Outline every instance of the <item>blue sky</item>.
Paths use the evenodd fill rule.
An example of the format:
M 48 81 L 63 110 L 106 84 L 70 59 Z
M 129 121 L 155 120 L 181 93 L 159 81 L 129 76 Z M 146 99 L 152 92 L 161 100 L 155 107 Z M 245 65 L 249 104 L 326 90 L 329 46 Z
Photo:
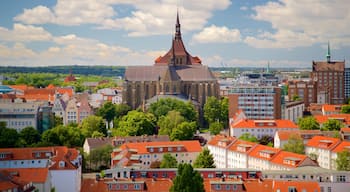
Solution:
M 193 56 L 199 56 L 202 60 L 203 64 L 212 67 L 222 66 L 237 67 L 265 67 L 269 61 L 271 67 L 311 67 L 312 60 L 325 60 L 326 48 L 328 41 L 331 45 L 332 59 L 337 60 L 350 60 L 350 6 L 347 0 L 278 0 L 274 1 L 260 0 L 131 0 L 40 0 L 32 1 L 4 0 L 0 9 L 0 66 L 29 66 L 78 65 L 110 65 L 117 66 L 140 65 L 152 65 L 157 57 L 164 54 L 171 47 L 171 40 L 175 30 L 176 11 L 179 11 L 183 39 L 187 49 Z

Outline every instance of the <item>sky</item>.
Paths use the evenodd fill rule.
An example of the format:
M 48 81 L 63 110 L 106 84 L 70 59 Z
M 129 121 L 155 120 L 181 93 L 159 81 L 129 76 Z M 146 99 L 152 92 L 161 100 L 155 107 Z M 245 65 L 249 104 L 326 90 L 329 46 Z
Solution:
M 269 63 L 271 68 L 292 67 L 306 67 L 310 68 L 313 60 L 325 60 L 328 42 L 331 48 L 332 60 L 345 60 L 347 68 L 350 57 L 350 5 L 348 0 L 195 0 L 39 0 L 32 1 L 14 0 L 2 0 L 0 8 L 0 66 L 28 66 L 89 65 L 128 66 L 135 65 L 153 65 L 156 58 L 164 54 L 170 49 L 175 30 L 176 14 L 179 13 L 182 35 L 187 51 L 194 56 L 200 57 L 203 65 L 211 67 L 266 67 Z

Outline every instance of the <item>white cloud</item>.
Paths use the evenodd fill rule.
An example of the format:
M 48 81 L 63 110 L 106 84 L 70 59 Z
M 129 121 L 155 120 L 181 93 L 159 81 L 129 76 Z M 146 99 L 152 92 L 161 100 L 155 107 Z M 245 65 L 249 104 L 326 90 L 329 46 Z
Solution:
M 17 23 L 16 22 L 13 26 L 13 30 L 10 30 L 6 28 L 0 27 L 0 40 L 3 41 L 27 42 L 34 41 L 47 41 L 51 39 L 52 37 L 50 33 L 43 28 L 41 27 L 37 27 L 29 25 L 25 25 Z
M 336 0 L 332 1 L 320 0 L 307 1 L 301 0 L 280 0 L 277 2 L 269 2 L 264 5 L 254 7 L 256 14 L 251 16 L 256 20 L 269 22 L 276 32 L 272 33 L 265 33 L 257 37 L 250 36 L 245 39 L 246 43 L 254 47 L 261 48 L 291 48 L 301 46 L 310 46 L 315 43 L 324 43 L 328 41 L 337 46 L 348 46 L 350 40 L 350 36 L 348 32 L 350 29 L 350 7 L 347 0 Z
M 214 25 L 209 26 L 211 27 L 207 27 L 202 30 L 202 31 L 198 33 L 193 35 L 192 40 L 192 42 L 197 43 L 226 43 L 237 42 L 241 40 L 241 35 L 239 30 L 237 29 L 230 29 L 224 26 L 223 27 L 219 27 Z
M 244 11 L 248 10 L 248 7 L 244 6 L 243 6 L 239 8 L 241 9 L 240 10 Z
M 174 30 L 175 17 L 177 6 L 180 13 L 181 24 L 183 24 L 184 31 L 195 30 L 202 28 L 215 10 L 222 10 L 227 8 L 231 4 L 230 0 L 189 0 L 183 5 L 178 5 L 178 0 L 110 0 L 106 1 L 92 0 L 79 1 L 63 0 L 58 0 L 56 5 L 52 9 L 42 6 L 38 6 L 31 9 L 25 9 L 23 13 L 16 16 L 14 20 L 29 24 L 40 24 L 49 23 L 65 25 L 96 24 L 97 28 L 119 30 L 127 30 L 129 36 L 144 36 L 158 34 L 171 34 Z M 113 5 L 122 5 L 130 5 L 134 9 L 130 16 L 118 17 Z

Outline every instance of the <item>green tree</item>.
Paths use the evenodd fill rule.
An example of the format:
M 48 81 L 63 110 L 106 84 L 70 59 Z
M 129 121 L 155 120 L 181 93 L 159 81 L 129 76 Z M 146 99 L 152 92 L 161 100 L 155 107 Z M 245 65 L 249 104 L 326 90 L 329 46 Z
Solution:
M 204 118 L 208 121 L 209 125 L 212 123 L 220 121 L 224 126 L 227 126 L 228 122 L 228 98 L 225 97 L 221 99 L 220 100 L 215 97 L 211 96 L 212 97 L 208 97 L 205 104 L 203 109 L 204 111 Z
M 179 112 L 185 118 L 189 121 L 197 121 L 198 119 L 198 113 L 195 109 L 192 103 L 188 102 L 184 102 L 180 100 L 176 99 L 169 98 L 165 98 L 160 99 L 156 102 L 152 103 L 147 111 L 155 115 L 155 116 L 158 120 L 161 116 L 163 116 L 167 115 L 169 111 L 175 110 Z
M 224 127 L 222 123 L 218 122 L 212 122 L 211 124 L 210 122 L 209 129 L 211 135 L 216 135 L 220 133 L 223 128 Z
M 97 112 L 97 115 L 102 117 L 103 118 L 107 121 L 107 125 L 109 129 L 109 124 L 116 116 L 116 109 L 115 105 L 108 101 L 109 102 L 107 102 L 102 105 L 103 106 L 99 108 Z
M 189 164 L 179 164 L 178 166 L 178 170 L 177 175 L 174 180 L 173 184 L 170 189 L 171 192 L 205 192 L 204 188 L 203 179 L 199 173 L 199 172 L 194 170 L 192 166 Z
M 130 111 L 131 111 L 131 107 L 129 105 L 125 104 L 116 104 L 115 107 L 116 113 L 116 117 L 119 118 L 123 117 L 124 116 Z
M 156 122 L 154 115 L 150 113 L 146 113 L 134 110 L 133 111 L 129 111 L 128 114 L 123 117 L 119 123 L 119 127 L 117 129 L 113 129 L 113 135 L 116 136 L 135 136 L 146 135 L 150 135 L 154 134 L 154 133 Z
M 347 150 L 343 150 L 345 151 L 339 152 L 337 154 L 336 162 L 337 168 L 337 170 L 342 171 L 350 171 L 350 152 Z
M 343 126 L 343 125 L 339 120 L 333 119 L 328 119 L 323 125 L 321 128 L 322 131 L 339 131 Z
M 220 122 L 222 122 L 224 126 L 225 127 L 223 128 L 228 127 L 229 113 L 228 111 L 229 107 L 229 101 L 227 97 L 223 97 L 220 102 L 221 106 L 221 109 Z
M 24 146 L 32 146 L 32 145 L 37 143 L 40 142 L 41 138 L 41 136 L 40 134 L 35 128 L 31 127 L 26 127 L 20 131 L 19 136 L 22 141 L 20 142 L 23 142 Z
M 320 125 L 319 124 L 314 117 L 310 116 L 309 117 L 301 118 L 299 118 L 297 123 L 300 129 L 303 130 L 318 130 L 320 129 Z
M 258 140 L 259 144 L 266 145 L 270 144 L 271 146 L 272 142 L 273 144 L 274 138 L 268 135 L 264 135 L 259 139 Z
M 87 117 L 83 119 L 83 120 L 79 126 L 79 129 L 80 127 L 82 133 L 85 137 L 86 138 L 92 137 L 92 134 L 96 131 L 104 134 L 105 137 L 107 134 L 106 126 L 102 117 L 93 115 L 91 115 Z
M 102 133 L 98 131 L 94 131 L 91 136 L 93 138 L 98 138 L 105 137 L 105 134 Z
M 64 125 L 63 124 L 63 118 L 58 116 L 54 116 L 54 126 Z
M 239 138 L 239 139 L 252 142 L 258 143 L 258 139 L 254 136 L 249 133 L 246 133 L 242 134 Z
M 165 116 L 161 116 L 158 121 L 158 126 L 160 127 L 159 134 L 162 135 L 171 135 L 172 131 L 179 125 L 186 120 L 185 119 L 180 113 L 181 112 L 176 111 L 172 110 L 174 111 L 169 111 L 167 115 Z
M 188 140 L 192 139 L 196 130 L 197 124 L 196 126 L 196 122 L 187 122 L 185 121 L 180 124 L 174 129 L 173 130 L 170 136 L 170 139 L 173 140 Z
M 297 95 L 293 95 L 292 100 L 293 101 L 298 101 L 302 99 Z
M 0 147 L 3 148 L 7 148 L 16 147 L 17 143 L 19 139 L 19 135 L 17 131 L 15 129 L 9 128 L 2 128 L 4 127 L 0 128 Z
M 292 152 L 294 153 L 303 154 L 305 153 L 304 144 L 302 138 L 301 138 L 297 135 L 296 134 L 292 134 L 289 138 L 286 144 L 283 145 L 283 150 L 286 151 Z
M 202 151 L 196 159 L 194 163 L 194 167 L 197 168 L 214 168 L 216 167 L 215 164 L 213 155 L 210 152 L 208 148 L 206 148 L 202 150 Z
M 160 168 L 175 168 L 177 167 L 177 163 L 178 163 L 175 157 L 174 158 L 171 154 L 167 153 L 163 155 L 163 158 L 160 164 Z
M 91 151 L 87 158 L 88 160 L 88 162 L 87 162 L 90 168 L 90 169 L 99 170 L 108 168 L 110 165 L 111 157 L 110 155 L 113 149 L 113 148 L 110 144 L 103 146 L 95 149 Z
M 73 147 L 82 147 L 83 143 L 85 139 L 79 128 L 77 128 L 75 124 L 71 124 L 66 126 L 61 125 L 51 129 L 44 131 L 42 135 L 42 142 L 44 142 L 38 145 L 55 145 Z
M 341 113 L 350 114 L 350 105 L 343 105 L 341 108 Z

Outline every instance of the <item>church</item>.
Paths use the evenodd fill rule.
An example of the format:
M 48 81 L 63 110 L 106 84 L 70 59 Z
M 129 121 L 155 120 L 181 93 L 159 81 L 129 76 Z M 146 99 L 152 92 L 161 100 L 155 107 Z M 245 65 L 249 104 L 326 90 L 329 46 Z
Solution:
M 150 103 L 155 102 L 159 99 L 169 97 L 192 102 L 200 111 L 205 103 L 207 97 L 214 96 L 219 98 L 219 85 L 217 80 L 207 66 L 202 65 L 202 62 L 200 58 L 191 56 L 187 51 L 182 40 L 181 27 L 178 14 L 177 15 L 175 29 L 175 33 L 170 50 L 163 56 L 157 58 L 153 66 L 130 66 L 126 68 L 123 89 L 123 103 L 127 104 L 134 109 L 141 107 L 147 107 Z

